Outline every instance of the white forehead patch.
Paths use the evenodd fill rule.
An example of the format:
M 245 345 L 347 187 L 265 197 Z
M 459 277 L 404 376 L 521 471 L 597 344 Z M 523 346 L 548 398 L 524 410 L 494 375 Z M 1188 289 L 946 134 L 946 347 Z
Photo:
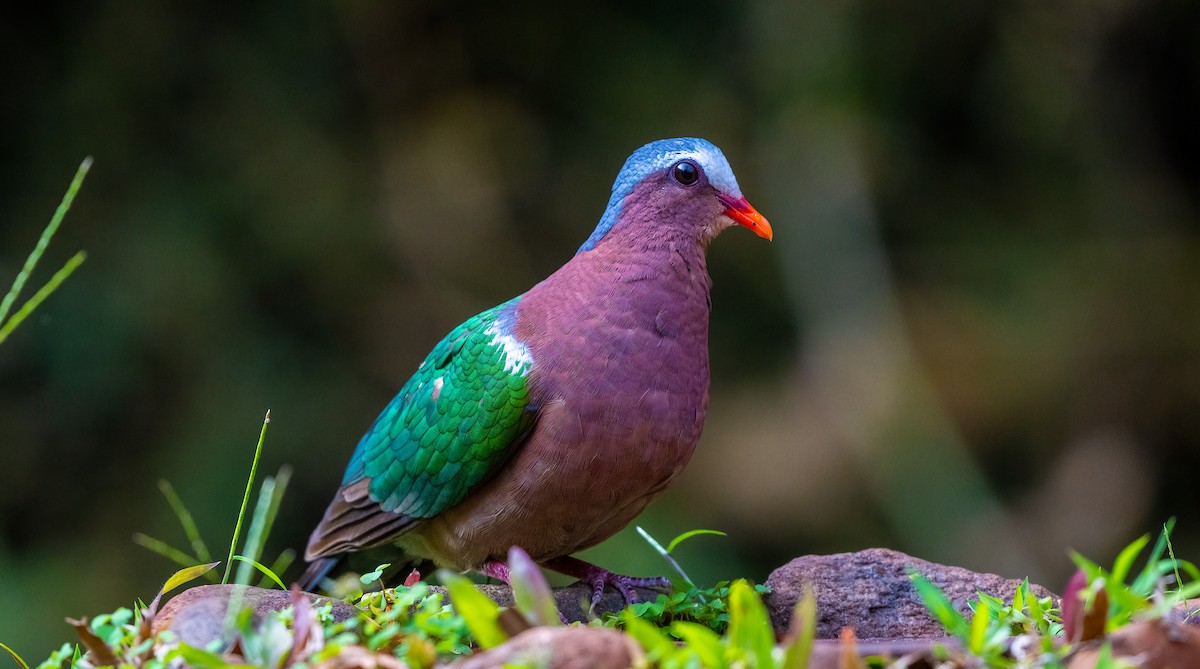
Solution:
M 666 168 L 683 159 L 691 159 L 699 165 L 706 175 L 709 181 L 718 191 L 739 198 L 743 197 L 730 165 L 719 148 L 705 141 L 703 144 L 691 149 L 683 149 L 667 151 L 659 155 L 658 160 L 653 161 L 652 167 L 643 173 L 643 177 L 648 174 Z

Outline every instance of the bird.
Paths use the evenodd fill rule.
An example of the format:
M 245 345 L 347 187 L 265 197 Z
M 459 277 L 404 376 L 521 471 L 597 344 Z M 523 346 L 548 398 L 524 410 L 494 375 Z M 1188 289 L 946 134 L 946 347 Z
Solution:
M 512 546 L 520 547 L 540 566 L 579 579 L 592 587 L 594 605 L 610 585 L 632 604 L 638 587 L 667 587 L 666 578 L 625 576 L 576 558 L 572 554 L 597 544 L 626 526 L 678 476 L 690 459 L 703 430 L 709 402 L 708 338 L 711 282 L 705 256 L 709 243 L 726 229 L 738 224 L 771 241 L 772 225 L 745 198 L 722 150 L 702 138 L 654 140 L 631 153 L 616 176 L 608 203 L 594 231 L 563 266 L 524 293 L 467 319 L 438 342 L 356 445 L 334 497 L 310 537 L 304 556 L 309 566 L 298 582 L 305 590 L 317 586 L 344 554 L 384 545 L 455 571 L 479 573 L 508 583 L 507 557 Z

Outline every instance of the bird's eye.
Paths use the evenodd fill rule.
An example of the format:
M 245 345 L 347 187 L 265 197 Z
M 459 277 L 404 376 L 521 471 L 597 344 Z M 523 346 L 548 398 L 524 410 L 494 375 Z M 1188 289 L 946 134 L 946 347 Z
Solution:
M 685 186 L 690 186 L 697 182 L 699 178 L 699 169 L 693 162 L 684 160 L 678 163 L 674 167 L 672 173 L 675 180 L 679 183 Z

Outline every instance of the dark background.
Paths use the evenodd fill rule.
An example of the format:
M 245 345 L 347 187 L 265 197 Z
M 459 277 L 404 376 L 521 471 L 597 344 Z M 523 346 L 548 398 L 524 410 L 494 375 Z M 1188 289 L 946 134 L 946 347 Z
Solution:
M 90 253 L 84 266 L 0 350 L 0 637 L 33 662 L 71 635 L 63 617 L 96 614 L 152 596 L 175 566 L 131 542 L 135 530 L 186 544 L 156 481 L 169 478 L 193 512 L 214 553 L 225 554 L 264 411 L 273 410 L 261 473 L 296 469 L 267 553 L 302 547 L 359 436 L 436 340 L 466 317 L 522 291 L 566 261 L 595 225 L 621 162 L 637 146 L 663 136 L 702 135 L 724 148 L 747 196 L 775 225 L 774 244 L 735 229 L 713 244 L 712 409 L 705 437 L 686 475 L 639 521 L 662 540 L 700 526 L 729 532 L 684 543 L 677 556 L 699 582 L 743 576 L 758 580 L 795 555 L 888 546 L 931 560 L 1035 579 L 1058 591 L 1070 571 L 1069 548 L 1108 563 L 1119 547 L 1177 514 L 1176 553 L 1200 558 L 1200 520 L 1194 496 L 1200 439 L 1200 248 L 1197 237 L 1200 4 L 1183 1 L 952 2 L 948 1 L 588 3 L 586 15 L 561 3 L 267 2 L 232 11 L 197 2 L 102 1 L 21 6 L 41 16 L 0 20 L 0 285 L 9 285 L 84 155 L 95 156 L 94 169 L 30 288 L 80 248 Z M 590 555 L 625 573 L 663 573 L 663 564 L 630 529 Z M 362 569 L 395 557 L 385 552 L 350 565 Z

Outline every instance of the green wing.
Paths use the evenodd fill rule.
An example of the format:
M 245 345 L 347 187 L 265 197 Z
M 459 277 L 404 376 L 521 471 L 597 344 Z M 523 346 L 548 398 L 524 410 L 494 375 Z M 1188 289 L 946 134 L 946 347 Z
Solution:
M 386 511 L 416 520 L 430 518 L 457 503 L 490 476 L 531 429 L 536 415 L 530 403 L 527 378 L 534 363 L 526 347 L 510 333 L 519 297 L 465 321 L 437 345 L 360 441 L 346 470 L 342 489 L 366 479 L 370 499 Z

